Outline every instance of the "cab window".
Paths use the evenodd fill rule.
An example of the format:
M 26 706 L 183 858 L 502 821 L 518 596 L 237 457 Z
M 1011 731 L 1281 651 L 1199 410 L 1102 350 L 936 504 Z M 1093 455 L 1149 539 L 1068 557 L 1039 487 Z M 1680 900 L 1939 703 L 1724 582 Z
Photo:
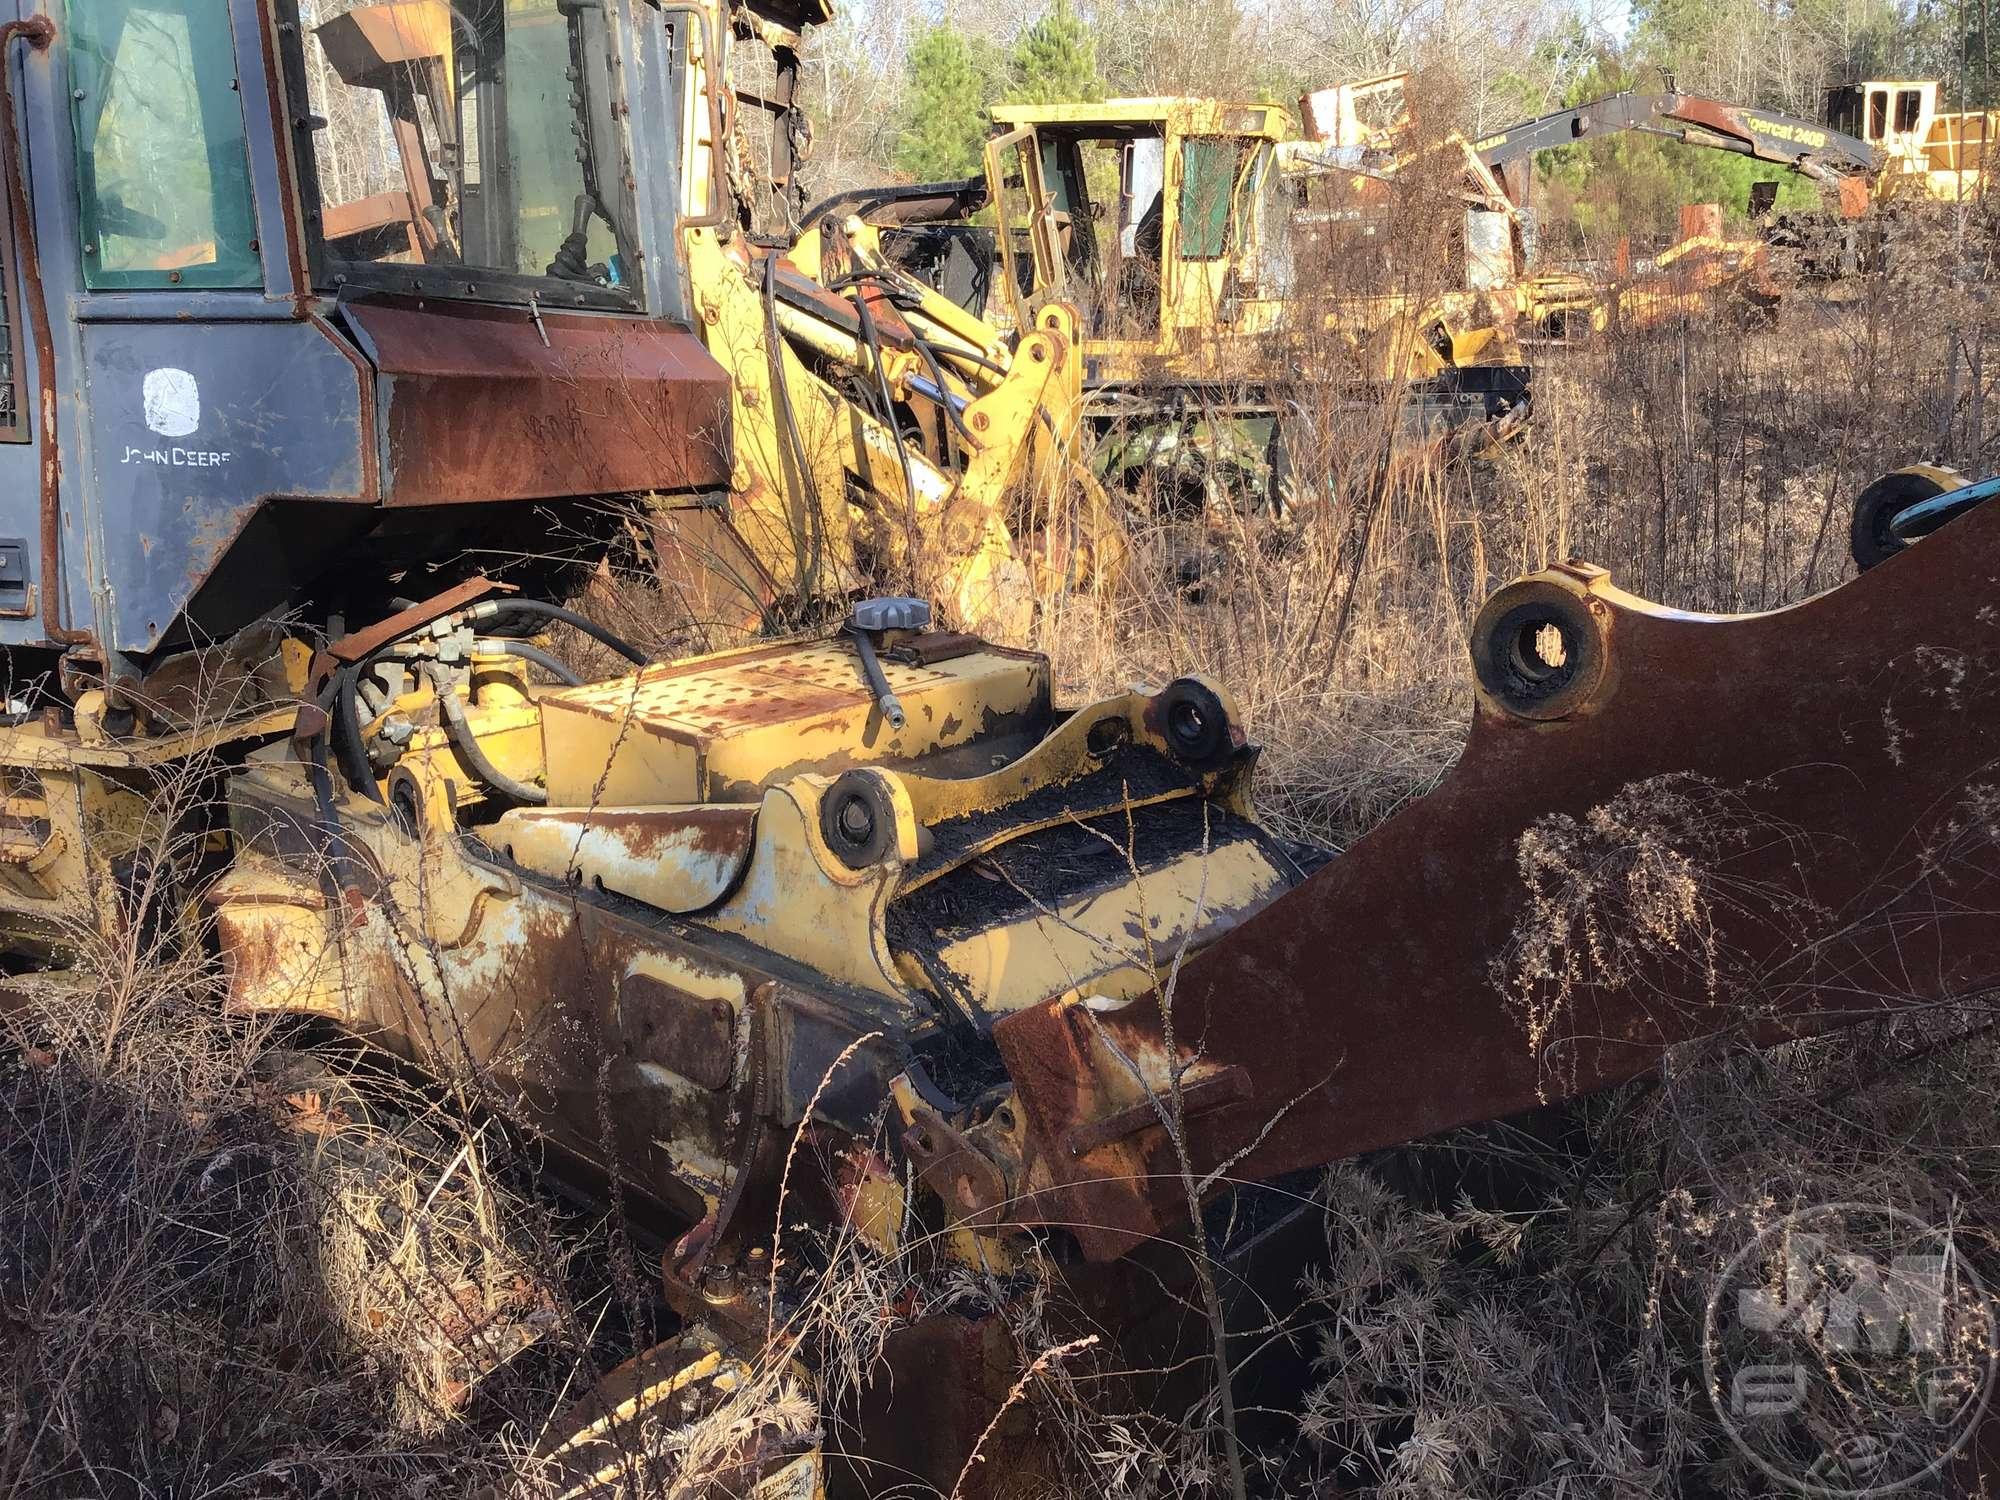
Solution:
M 316 184 L 316 218 L 324 257 L 349 279 L 439 295 L 635 305 L 639 256 L 607 7 L 548 0 L 299 0 L 309 145 Z
M 1182 177 L 1179 206 L 1179 247 L 1183 260 L 1212 260 L 1222 258 L 1229 248 L 1231 212 L 1245 147 L 1240 140 L 1195 138 L 1182 142 Z
M 86 287 L 102 289 L 159 287 L 248 288 L 261 286 L 240 96 L 235 86 L 232 38 L 224 5 L 187 0 L 74 0 L 68 10 L 74 134 Z

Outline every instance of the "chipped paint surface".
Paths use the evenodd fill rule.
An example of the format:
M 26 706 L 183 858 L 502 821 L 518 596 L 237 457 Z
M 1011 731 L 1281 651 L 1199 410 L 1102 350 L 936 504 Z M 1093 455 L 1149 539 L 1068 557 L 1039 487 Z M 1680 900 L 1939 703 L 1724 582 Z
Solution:
M 770 1170 L 756 1151 L 763 1119 L 787 1127 L 834 1058 L 864 1029 L 895 1035 L 882 1005 L 825 976 L 819 995 L 775 984 L 752 946 L 725 946 L 611 905 L 588 889 L 507 871 L 474 856 L 475 846 L 440 831 L 412 837 L 372 806 L 349 802 L 342 813 L 357 884 L 329 911 L 313 874 L 311 795 L 295 764 L 254 765 L 235 778 L 234 803 L 257 808 L 284 837 L 258 837 L 246 820 L 243 854 L 212 895 L 233 1005 L 239 1012 L 315 1010 L 444 1076 L 477 1075 L 510 1110 L 572 1153 L 695 1219 L 712 1210 L 746 1172 Z M 827 1105 L 862 1119 L 896 1050 L 849 1067 L 857 1104 L 829 1094 Z M 887 874 L 855 882 L 864 911 Z M 768 992 L 763 1022 L 753 1022 L 752 992 Z M 773 885 L 761 897 L 767 911 L 782 908 L 783 896 Z M 795 842 L 797 856 L 812 864 L 810 848 Z
M 901 732 L 885 725 L 850 645 L 832 640 L 798 646 L 765 647 L 647 668 L 629 676 L 544 695 L 541 700 L 552 806 L 631 806 L 753 800 L 758 791 L 807 770 L 830 774 L 856 765 L 905 762 L 966 745 L 999 722 L 1018 721 L 1022 733 L 1044 730 L 1049 712 L 1046 663 L 1039 656 L 989 647 L 922 668 L 886 658 L 883 670 L 909 715 Z
M 755 940 L 834 980 L 906 1002 L 911 998 L 889 954 L 882 917 L 900 865 L 891 860 L 866 871 L 848 871 L 827 851 L 816 826 L 816 789 L 790 784 L 767 793 L 757 823 L 757 846 L 742 884 L 726 903 L 703 917 L 704 925 Z
M 676 914 L 696 912 L 720 902 L 740 881 L 751 852 L 756 815 L 755 807 L 696 807 L 515 809 L 503 815 L 483 840 L 522 866 L 559 879 L 576 879 Z
M 1146 988 L 1183 953 L 1201 949 L 1288 888 L 1291 882 L 1255 841 L 1239 838 L 1205 852 L 1196 850 L 1142 873 L 1002 925 L 979 929 L 941 948 L 940 957 L 989 1011 L 1013 1011 L 1081 986 L 1122 994 Z

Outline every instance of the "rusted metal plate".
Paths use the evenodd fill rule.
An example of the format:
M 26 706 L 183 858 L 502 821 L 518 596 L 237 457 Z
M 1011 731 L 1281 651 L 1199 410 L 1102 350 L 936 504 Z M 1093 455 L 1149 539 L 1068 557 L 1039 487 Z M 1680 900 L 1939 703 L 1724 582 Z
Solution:
M 560 879 L 575 879 L 676 914 L 692 913 L 716 904 L 735 888 L 748 864 L 754 840 L 756 807 L 747 805 L 705 807 L 512 809 L 497 822 L 486 840 L 523 866 Z
M 619 1007 L 625 1030 L 637 1057 L 678 1074 L 712 1091 L 729 1086 L 736 1055 L 736 1010 L 727 1000 L 694 994 L 651 975 L 640 973 L 626 975 L 618 985 Z
M 577 1162 L 622 1179 L 636 1202 L 664 1203 L 690 1223 L 723 1202 L 767 1205 L 781 1162 L 758 1153 L 771 1125 L 789 1131 L 816 1097 L 818 1118 L 849 1132 L 866 1132 L 905 1053 L 894 1006 L 856 993 L 814 994 L 777 982 L 748 947 L 705 942 L 593 889 L 486 864 L 461 840 L 423 847 L 380 813 L 345 820 L 359 890 L 343 891 L 337 913 L 321 892 L 310 789 L 294 767 L 278 765 L 239 772 L 230 792 L 240 856 L 210 892 L 231 1007 L 239 1011 L 315 1010 L 440 1075 L 476 1068 L 494 1107 L 524 1123 Z M 818 1087 L 842 1053 L 848 1054 L 833 1085 Z M 383 899 L 390 882 L 401 882 L 403 900 Z
M 539 323 L 526 309 L 394 300 L 347 303 L 342 311 L 378 371 L 386 498 L 391 506 L 545 498 L 606 493 L 726 489 L 731 475 L 730 383 L 727 374 L 690 332 L 655 321 L 541 312 Z
M 343 636 L 327 645 L 325 654 L 336 661 L 351 664 L 365 661 L 386 646 L 439 619 L 494 592 L 513 593 L 516 585 L 492 581 L 481 574 L 459 584 L 369 627 Z
M 1486 676 L 1466 751 L 1445 783 L 1182 967 L 1174 1010 L 1180 1051 L 1248 1073 L 1252 1095 L 1194 1115 L 1186 1130 L 1197 1171 L 1231 1159 L 1233 1177 L 1264 1178 L 1580 1094 L 1643 1073 L 1675 1042 L 1745 1027 L 1762 1041 L 1823 1030 L 1897 1006 L 1973 994 L 2000 981 L 2000 874 L 1986 789 L 2000 780 L 2000 506 L 1986 506 L 1843 587 L 1788 610 L 1734 619 L 1678 614 L 1619 593 L 1591 570 L 1514 585 L 1484 612 Z M 1158 1002 L 1151 995 L 1118 1011 L 1051 1003 L 999 1021 L 994 1032 L 1053 1189 L 1022 1214 L 1031 1221 L 1076 1225 L 1089 1255 L 1116 1256 L 1185 1213 L 1177 1166 L 1162 1128 L 1071 1154 L 1123 1100 L 1095 1070 L 1107 1053 L 1145 1061 L 1164 1052 Z M 1568 836 L 1602 840 L 1613 860 L 1658 859 L 1664 880 L 1688 854 L 1699 876 L 1695 927 L 1638 955 L 1618 984 L 1596 983 L 1588 960 L 1566 1004 L 1537 1018 L 1547 1031 L 1531 1046 L 1527 1014 L 1500 986 L 1537 954 L 1519 947 L 1517 924 L 1533 918 L 1520 864 L 1523 836 L 1550 814 L 1572 818 Z M 1695 772 L 1672 826 L 1652 846 L 1643 827 L 1588 822 L 1634 784 Z M 1549 677 L 1521 654 L 1565 597 L 1572 600 L 1569 666 Z M 1712 924 L 1717 986 L 1703 982 L 1701 924 Z
M 725 625 L 747 630 L 756 626 L 782 591 L 769 570 L 723 509 L 705 505 L 691 505 L 657 511 L 648 517 L 648 533 L 654 554 L 655 570 L 664 597 L 705 650 L 712 630 Z
M 851 1415 L 855 1430 L 868 1435 L 863 1454 L 829 1453 L 829 1473 L 835 1494 L 897 1496 L 915 1493 L 956 1494 L 963 1500 L 997 1500 L 1000 1496 L 1057 1493 L 1048 1444 L 1038 1436 L 1031 1403 L 1018 1401 L 1006 1408 L 1007 1394 L 1026 1361 L 998 1314 L 977 1318 L 948 1313 L 925 1317 L 892 1333 L 884 1347 L 880 1370 L 861 1392 Z M 982 1462 L 967 1467 L 967 1459 L 985 1434 Z

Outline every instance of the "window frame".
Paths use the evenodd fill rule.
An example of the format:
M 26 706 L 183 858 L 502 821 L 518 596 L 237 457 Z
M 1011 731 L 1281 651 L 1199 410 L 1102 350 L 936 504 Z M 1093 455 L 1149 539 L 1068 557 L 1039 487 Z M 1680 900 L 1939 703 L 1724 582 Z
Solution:
M 548 311 L 602 312 L 648 315 L 649 303 L 641 266 L 631 267 L 628 281 L 613 288 L 541 274 L 512 272 L 486 267 L 428 265 L 342 258 L 332 253 L 323 231 L 315 129 L 306 78 L 305 31 L 298 0 L 275 0 L 279 24 L 281 85 L 291 125 L 293 156 L 302 217 L 305 258 L 310 284 L 317 291 L 339 294 L 351 289 L 437 298 L 458 303 L 525 307 Z M 619 134 L 620 176 L 631 157 L 631 108 L 624 80 L 628 69 L 614 65 L 609 71 L 618 93 L 613 105 Z M 607 2 L 611 23 L 607 29 L 620 60 L 629 43 L 622 24 L 623 8 Z M 651 254 L 645 217 L 637 211 L 635 194 L 633 224 L 641 255 Z
M 1207 264 L 1230 258 L 1238 209 L 1237 202 L 1249 146 L 1244 138 L 1238 135 L 1189 133 L 1181 136 L 1177 167 L 1179 178 L 1175 194 L 1177 217 L 1174 238 L 1177 259 L 1187 263 Z M 1216 153 L 1229 164 L 1220 199 L 1220 220 L 1213 225 L 1214 248 L 1202 254 L 1190 247 L 1190 193 L 1194 190 L 1195 179 L 1191 173 L 1192 157 L 1198 148 Z M 1211 216 L 1204 211 L 1200 216 L 1204 221 Z M 1205 247 L 1209 242 L 1206 236 L 1200 243 Z
M 981 150 L 994 215 L 1008 306 L 1021 333 L 1031 330 L 1033 312 L 1047 296 L 1049 285 L 1037 228 L 1041 221 L 1040 144 L 1033 126 L 1023 126 L 988 138 Z M 1010 162 L 1019 166 L 1022 176 L 1018 202 L 1011 200 L 1005 177 Z M 1021 286 L 1021 246 L 1014 240 L 1017 230 L 1025 237 L 1030 287 Z M 1025 223 L 1014 224 L 1014 208 L 1025 210 Z
M 14 405 L 14 421 L 11 427 L 0 425 L 0 443 L 26 444 L 35 441 L 35 420 L 27 396 L 27 355 L 21 320 L 21 299 L 17 292 L 16 264 L 20 253 L 20 242 L 16 234 L 9 193 L 0 192 L 0 303 L 6 321 L 5 342 L 10 359 L 11 383 Z

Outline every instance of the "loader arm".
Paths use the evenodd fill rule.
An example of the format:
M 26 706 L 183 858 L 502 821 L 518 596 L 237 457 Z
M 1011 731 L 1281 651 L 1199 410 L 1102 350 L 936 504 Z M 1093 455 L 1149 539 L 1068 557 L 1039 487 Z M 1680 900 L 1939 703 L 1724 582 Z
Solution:
M 1785 610 L 1730 618 L 1668 611 L 1617 590 L 1600 571 L 1571 565 L 1516 582 L 1489 601 L 1472 634 L 1477 696 L 1468 745 L 1445 782 L 1184 965 L 1171 986 L 1171 1045 L 1157 992 L 1123 1004 L 1071 995 L 1000 1020 L 994 1032 L 1026 1116 L 1024 1221 L 1074 1226 L 1091 1258 L 1114 1258 L 1187 1217 L 1181 1170 L 1162 1120 L 1172 1104 L 1162 1083 L 1135 1109 L 1132 1078 L 1181 1070 L 1185 1138 L 1195 1173 L 1259 1180 L 1593 1091 L 1643 1074 L 1674 1044 L 1730 1032 L 1761 1043 L 1831 1030 L 1904 1007 L 1976 1002 L 2000 985 L 2000 621 L 1991 604 L 2000 574 L 2000 506 L 1986 504 L 1850 583 Z
M 1545 150 L 1630 130 L 1658 134 L 1686 143 L 1734 152 L 1777 164 L 1826 183 L 1852 177 L 1874 178 L 1883 163 L 1879 153 L 1859 139 L 1805 119 L 1700 96 L 1672 93 L 1642 94 L 1623 92 L 1506 127 L 1476 140 L 1473 150 L 1488 167 L 1500 169 Z

